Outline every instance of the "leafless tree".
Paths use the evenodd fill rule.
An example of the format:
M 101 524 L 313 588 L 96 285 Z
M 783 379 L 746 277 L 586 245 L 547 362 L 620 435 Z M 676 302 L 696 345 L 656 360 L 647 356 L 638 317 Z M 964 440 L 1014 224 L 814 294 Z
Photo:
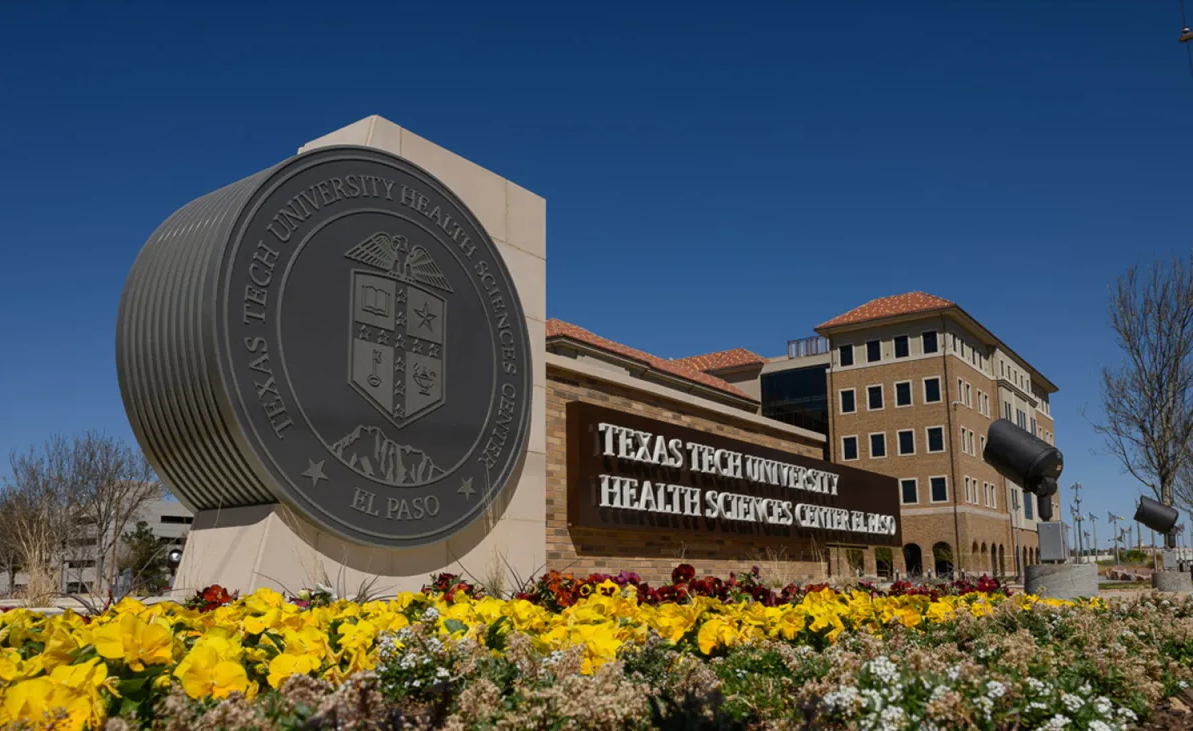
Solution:
M 97 580 L 110 586 L 114 583 L 116 566 L 115 552 L 119 545 L 120 537 L 135 525 L 138 513 L 148 500 L 162 496 L 162 486 L 155 481 L 153 471 L 143 453 L 113 438 L 89 431 L 74 440 L 74 463 L 82 478 L 78 495 L 80 520 L 94 535 L 94 556 Z
M 25 592 L 28 602 L 39 602 L 62 590 L 65 576 L 73 563 L 81 580 L 82 566 L 93 563 L 97 578 L 93 589 L 102 591 L 113 584 L 114 561 L 111 554 L 145 502 L 161 492 L 143 455 L 115 438 L 92 432 L 73 437 L 54 435 L 43 444 L 10 455 L 11 476 L 0 489 L 0 500 L 3 504 L 2 529 L 14 559 L 29 576 Z
M 1167 260 L 1158 260 L 1145 270 L 1135 264 L 1112 284 L 1108 309 L 1111 325 L 1124 358 L 1118 366 L 1102 368 L 1102 401 L 1104 420 L 1093 425 L 1104 440 L 1108 452 L 1118 458 L 1126 471 L 1151 490 L 1157 499 L 1171 506 L 1180 476 L 1193 468 L 1193 267 L 1187 258 L 1173 257 Z M 1179 497 L 1190 508 L 1192 495 L 1187 492 Z

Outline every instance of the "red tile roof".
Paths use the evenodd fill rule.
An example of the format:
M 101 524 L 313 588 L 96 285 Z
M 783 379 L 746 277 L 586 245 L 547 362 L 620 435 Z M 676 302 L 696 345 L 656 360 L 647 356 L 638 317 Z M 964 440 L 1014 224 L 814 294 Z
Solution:
M 766 361 L 762 356 L 743 348 L 733 348 L 733 349 L 675 359 L 673 362 L 689 366 L 697 370 L 705 372 L 741 366 L 766 363 Z
M 819 331 L 823 329 L 916 313 L 945 309 L 956 306 L 953 302 L 922 292 L 911 292 L 903 294 L 875 299 L 821 324 L 814 330 Z
M 546 336 L 549 340 L 554 337 L 565 337 L 642 363 L 656 370 L 721 391 L 746 400 L 757 401 L 722 379 L 709 375 L 678 361 L 670 361 L 599 336 L 576 325 L 552 318 L 546 322 Z

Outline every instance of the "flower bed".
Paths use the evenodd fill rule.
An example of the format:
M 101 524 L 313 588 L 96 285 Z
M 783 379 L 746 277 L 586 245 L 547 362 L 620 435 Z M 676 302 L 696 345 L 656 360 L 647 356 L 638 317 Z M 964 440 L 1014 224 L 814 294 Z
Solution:
M 22 610 L 0 613 L 0 724 L 69 728 L 159 728 L 174 731 L 225 728 L 621 728 L 1126 729 L 1193 680 L 1193 601 L 1063 602 L 1009 594 L 992 582 L 920 588 L 899 584 L 888 590 L 793 587 L 763 592 L 757 572 L 724 580 L 696 577 L 681 565 L 669 586 L 652 589 L 630 575 L 585 577 L 549 574 L 514 599 L 491 598 L 456 577 L 441 574 L 421 593 L 405 593 L 389 601 L 349 602 L 320 590 L 289 598 L 265 589 L 241 598 L 211 587 L 187 603 L 144 605 L 128 598 L 97 617 L 45 616 Z

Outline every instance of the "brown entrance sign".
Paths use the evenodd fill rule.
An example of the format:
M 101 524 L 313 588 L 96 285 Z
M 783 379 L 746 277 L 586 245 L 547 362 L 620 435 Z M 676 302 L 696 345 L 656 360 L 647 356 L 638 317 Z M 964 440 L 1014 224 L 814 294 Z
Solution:
M 589 529 L 711 533 L 754 541 L 805 541 L 892 546 L 901 546 L 897 479 L 777 450 L 583 402 L 568 404 L 568 524 Z

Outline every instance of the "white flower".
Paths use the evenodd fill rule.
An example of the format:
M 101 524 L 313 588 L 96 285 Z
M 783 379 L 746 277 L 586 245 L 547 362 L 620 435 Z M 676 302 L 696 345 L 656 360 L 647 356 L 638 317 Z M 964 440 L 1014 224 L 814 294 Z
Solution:
M 883 710 L 880 716 L 881 728 L 885 731 L 897 731 L 903 727 L 905 716 L 905 712 L 903 708 L 896 706 L 890 706 Z
M 437 609 L 433 607 L 428 607 L 424 612 L 421 618 L 421 622 L 428 623 L 433 622 L 437 620 L 439 616 L 439 613 Z
M 946 674 L 950 681 L 956 681 L 959 677 L 962 669 L 958 666 L 953 666 L 948 669 Z
M 1084 705 L 1084 701 L 1080 697 L 1067 693 L 1062 696 L 1061 701 L 1064 705 L 1071 713 L 1075 713 Z
M 1099 696 L 1094 702 L 1095 711 L 1100 715 L 1109 715 L 1113 709 L 1113 705 L 1105 696 Z
M 854 686 L 844 686 L 837 690 L 831 691 L 824 696 L 824 703 L 827 708 L 831 710 L 852 710 L 858 704 L 859 698 L 859 690 Z
M 989 681 L 986 686 L 987 690 L 987 695 L 992 699 L 996 699 L 1002 697 L 1006 692 L 1006 686 L 1002 683 L 998 681 Z
M 1028 710 L 1035 710 L 1046 711 L 1050 708 L 1047 704 L 1037 701 L 1032 701 L 1028 706 Z
M 989 718 L 992 712 L 994 703 L 989 697 L 982 696 L 975 699 L 974 704 L 981 709 L 985 717 Z
M 450 673 L 446 668 L 441 666 L 436 669 L 436 678 L 441 679 L 445 679 L 450 677 Z
M 1100 720 L 1094 720 L 1089 723 L 1088 727 L 1089 731 L 1114 731 L 1111 726 Z
M 1133 711 L 1128 708 L 1120 708 L 1118 712 L 1119 716 L 1131 722 L 1135 722 L 1137 719 L 1137 715 Z
M 898 667 L 885 656 L 880 656 L 865 664 L 865 668 L 880 679 L 884 683 L 893 683 L 898 676 Z
M 1066 716 L 1062 714 L 1056 714 L 1049 720 L 1047 724 L 1042 727 L 1045 731 L 1059 731 L 1070 725 L 1070 719 Z
M 937 701 L 944 697 L 950 690 L 948 686 L 938 685 L 933 688 L 930 698 L 930 701 Z
M 875 690 L 871 689 L 863 689 L 860 693 L 864 698 L 872 711 L 880 711 L 884 706 L 882 696 Z
M 1036 678 L 1029 677 L 1026 682 L 1029 688 L 1034 694 L 1038 695 L 1043 693 L 1045 689 L 1045 684 Z
M 1087 682 L 1078 688 L 1078 693 L 1084 696 L 1089 696 L 1092 692 L 1092 686 Z

